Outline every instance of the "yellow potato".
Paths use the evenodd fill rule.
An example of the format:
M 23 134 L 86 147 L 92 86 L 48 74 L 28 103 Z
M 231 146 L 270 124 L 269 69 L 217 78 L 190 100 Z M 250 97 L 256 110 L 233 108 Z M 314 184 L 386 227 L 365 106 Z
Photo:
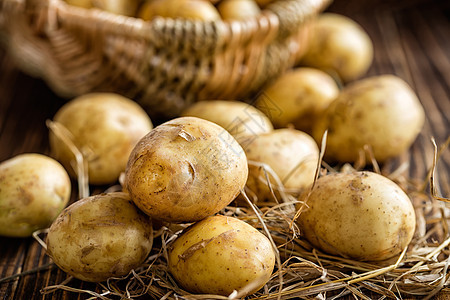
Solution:
M 327 72 L 338 75 L 342 81 L 347 82 L 358 78 L 365 74 L 372 64 L 373 58 L 373 44 L 367 32 L 357 23 L 353 20 L 342 15 L 331 13 L 322 13 L 317 17 L 312 26 L 308 49 L 301 59 L 301 64 L 305 66 L 319 68 Z
M 138 7 L 139 1 L 137 0 L 91 0 L 94 6 L 94 7 L 110 12 L 117 14 L 129 16 L 135 16 Z
M 48 227 L 68 203 L 70 198 L 71 190 L 71 184 L 69 176 L 64 168 L 55 160 L 42 154 L 26 153 L 14 157 L 5 161 L 0 164 L 0 235 L 15 237 L 26 237 L 31 236 L 34 231 Z
M 216 123 L 225 129 L 239 142 L 240 142 L 249 137 L 272 131 L 273 130 L 273 126 L 268 117 L 255 107 L 240 101 L 214 100 L 209 100 L 195 103 L 182 112 L 182 116 L 191 116 L 201 118 Z
M 275 256 L 269 239 L 253 227 L 245 222 L 235 218 L 217 215 L 205 219 L 189 227 L 175 241 L 170 247 L 169 258 L 169 270 L 179 284 L 189 292 L 228 296 L 235 290 L 239 290 L 250 284 L 254 285 L 247 294 L 251 294 L 259 290 L 270 279 L 275 263 Z
M 90 184 L 108 184 L 116 182 L 119 176 L 125 169 L 128 157 L 138 140 L 150 131 L 153 127 L 150 119 L 144 110 L 132 100 L 116 94 L 106 93 L 93 93 L 78 97 L 67 103 L 54 115 L 54 121 L 63 125 L 70 133 L 72 142 L 83 154 L 88 163 L 89 180 Z M 75 158 L 70 149 L 51 131 L 50 136 L 50 145 L 56 159 L 62 163 L 72 176 L 76 174 L 74 170 Z
M 151 251 L 153 229 L 149 217 L 139 211 L 130 199 L 128 194 L 120 192 L 101 194 L 79 200 L 64 210 L 53 223 L 49 230 L 47 237 L 47 253 L 59 268 L 78 279 L 93 282 L 99 282 L 104 281 L 111 277 L 122 276 L 141 265 Z
M 176 19 L 177 18 L 181 18 L 208 21 L 213 21 L 220 20 L 221 18 L 215 6 L 211 2 L 200 0 L 150 0 L 143 4 L 138 13 L 139 17 L 145 20 L 150 20 L 157 16 Z
M 276 191 L 282 188 L 287 192 L 294 194 L 298 194 L 313 183 L 319 156 L 319 150 L 317 145 L 312 137 L 305 133 L 294 129 L 276 129 L 273 132 L 259 135 L 250 143 L 244 148 L 249 162 L 249 171 L 247 187 L 255 193 L 259 200 L 269 199 L 272 197 L 264 171 L 257 163 L 264 163 L 272 169 L 281 181 L 284 187 L 280 187 L 268 171 L 267 174 L 271 182 L 272 188 Z
M 209 121 L 194 117 L 180 117 L 157 126 L 137 144 L 130 156 L 125 173 L 124 186 L 137 206 L 150 216 L 156 219 L 169 222 L 191 222 L 200 220 L 218 212 L 234 200 L 243 188 L 247 179 L 248 171 L 246 156 L 238 142 L 224 129 L 218 125 Z
M 257 3 L 253 0 L 222 0 L 217 7 L 219 13 L 224 20 L 241 20 L 245 21 L 245 20 L 259 16 L 262 13 Z
M 385 260 L 399 254 L 410 242 L 413 236 L 415 228 L 415 211 L 409 198 L 401 188 L 386 177 L 370 172 L 354 172 L 352 173 L 336 173 L 321 177 L 317 181 L 312 192 L 307 199 L 304 194 L 300 199 L 306 201 L 307 206 L 297 220 L 302 235 L 311 242 L 311 244 L 319 249 L 328 253 L 365 261 Z
M 255 107 L 261 107 L 262 111 L 267 113 L 275 127 L 285 127 L 291 123 L 298 129 L 305 132 L 311 133 L 312 128 L 315 121 L 325 110 L 328 106 L 339 94 L 339 87 L 332 77 L 326 73 L 318 69 L 302 67 L 293 69 L 282 75 L 264 89 L 260 96 L 256 100 Z M 277 107 L 276 113 L 270 113 L 276 110 L 270 110 L 275 104 Z M 273 105 L 268 105 L 269 101 Z
M 320 141 L 324 131 L 329 129 L 325 158 L 330 161 L 347 162 L 354 162 L 358 160 L 361 153 L 364 153 L 364 146 L 369 145 L 377 162 L 384 162 L 388 159 L 400 155 L 409 148 L 419 134 L 424 123 L 425 116 L 423 108 L 419 100 L 409 85 L 400 78 L 393 75 L 382 75 L 368 78 L 355 82 L 345 87 L 335 101 L 331 103 L 327 110 L 318 121 L 313 131 L 313 135 L 316 141 Z

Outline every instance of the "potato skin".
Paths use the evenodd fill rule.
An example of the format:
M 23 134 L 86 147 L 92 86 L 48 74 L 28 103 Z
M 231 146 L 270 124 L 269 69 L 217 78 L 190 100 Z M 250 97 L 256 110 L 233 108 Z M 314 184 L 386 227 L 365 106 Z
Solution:
M 248 161 L 264 163 L 272 168 L 284 185 L 285 190 L 294 194 L 298 194 L 313 183 L 319 155 L 319 149 L 313 138 L 307 134 L 298 130 L 285 128 L 286 129 L 277 129 L 269 133 L 259 135 L 249 143 L 244 149 L 246 153 Z M 255 193 L 259 201 L 272 198 L 264 172 L 261 168 L 250 163 L 249 166 L 249 174 L 247 183 L 247 187 Z M 268 173 L 272 186 L 275 191 L 279 190 L 272 176 Z
M 170 247 L 169 256 L 169 270 L 180 285 L 187 290 L 194 293 L 217 294 L 227 296 L 235 290 L 239 290 L 254 280 L 259 280 L 260 284 L 252 290 L 249 294 L 256 292 L 270 279 L 275 263 L 275 257 L 272 247 L 268 238 L 250 225 L 236 218 L 217 215 L 205 219 L 191 226 L 179 236 Z
M 343 15 L 332 13 L 321 13 L 315 20 L 312 26 L 308 48 L 300 62 L 301 65 L 321 69 L 333 75 L 338 75 L 342 81 L 347 82 L 357 79 L 364 75 L 371 66 L 373 59 L 373 44 L 367 32 L 357 23 L 353 20 Z
M 69 176 L 66 171 L 60 163 L 53 159 L 44 155 L 35 153 L 28 153 L 18 155 L 5 161 L 0 164 L 0 235 L 14 237 L 26 237 L 31 236 L 34 231 L 48 227 L 69 202 L 71 191 L 71 182 Z
M 425 115 L 422 105 L 412 89 L 399 77 L 392 75 L 382 75 L 367 78 L 350 84 L 343 89 L 337 99 L 331 104 L 313 129 L 313 135 L 317 142 L 321 140 L 324 130 L 329 129 L 325 159 L 330 161 L 351 162 L 358 160 L 360 152 L 364 150 L 364 145 L 370 145 L 376 160 L 381 163 L 390 158 L 400 155 L 410 147 L 423 127 Z
M 339 87 L 333 78 L 325 72 L 318 69 L 303 67 L 299 67 L 286 72 L 269 85 L 264 88 L 263 92 L 257 99 L 255 103 L 255 107 L 267 108 L 271 109 L 272 107 L 264 102 L 271 101 L 276 105 L 278 113 L 272 113 L 268 110 L 267 114 L 275 127 L 281 128 L 293 123 L 295 128 L 311 134 L 313 124 L 326 109 L 331 102 L 339 95 Z
M 304 194 L 300 199 L 305 200 L 308 206 L 300 215 L 297 221 L 302 234 L 314 246 L 328 253 L 365 261 L 377 261 L 387 259 L 399 254 L 410 242 L 413 236 L 415 228 L 415 211 L 409 198 L 399 186 L 384 176 L 375 173 L 364 171 L 366 172 L 338 173 L 320 177 L 307 201 Z
M 152 227 L 151 220 L 136 207 L 130 199 L 128 194 L 119 192 L 100 194 L 79 200 L 64 210 L 53 223 L 49 230 L 47 237 L 47 253 L 53 260 L 57 266 L 67 273 L 81 280 L 93 282 L 101 282 L 113 276 L 120 276 L 128 274 L 131 270 L 140 266 L 151 251 L 152 243 Z
M 130 193 L 131 197 L 138 207 L 153 218 L 163 221 L 172 222 L 194 222 L 216 213 L 230 203 L 240 192 L 244 187 L 248 174 L 247 160 L 244 152 L 236 140 L 223 128 L 216 124 L 206 120 L 194 117 L 180 117 L 157 126 L 138 143 L 131 154 L 125 173 L 124 188 Z
M 239 142 L 241 142 L 248 137 L 255 136 L 262 133 L 271 132 L 273 129 L 273 125 L 267 116 L 257 108 L 244 102 L 228 100 L 208 100 L 197 102 L 187 108 L 182 112 L 182 116 L 191 116 L 201 118 L 216 123 L 225 129 Z
M 147 1 L 143 4 L 138 13 L 139 17 L 147 21 L 159 16 L 160 17 L 171 18 L 175 19 L 180 18 L 205 21 L 216 21 L 221 19 L 220 15 L 215 6 L 211 2 L 200 0 L 150 0 L 152 1 Z
M 77 97 L 61 107 L 54 117 L 54 121 L 59 123 L 66 127 L 73 136 L 72 140 L 79 150 L 83 152 L 88 162 L 89 182 L 93 184 L 110 184 L 116 182 L 119 176 L 125 169 L 128 157 L 138 140 L 150 131 L 153 126 L 151 120 L 143 109 L 132 100 L 113 93 L 93 93 Z M 75 159 L 69 148 L 57 138 L 51 130 L 50 135 L 50 144 L 54 157 L 62 163 L 72 177 L 76 176 L 72 166 Z
M 254 0 L 223 0 L 218 4 L 217 8 L 223 20 L 242 20 L 244 21 L 250 18 L 254 18 L 260 15 L 261 13 L 260 7 L 258 5 Z

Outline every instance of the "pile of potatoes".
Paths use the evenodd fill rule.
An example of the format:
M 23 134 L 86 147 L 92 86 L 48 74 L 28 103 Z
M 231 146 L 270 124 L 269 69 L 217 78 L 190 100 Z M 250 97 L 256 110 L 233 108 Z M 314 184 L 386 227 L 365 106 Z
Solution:
M 178 18 L 205 21 L 212 21 L 223 20 L 227 21 L 238 20 L 244 20 L 255 17 L 261 14 L 261 10 L 267 5 L 275 0 L 65 0 L 67 4 L 85 8 L 95 8 L 122 15 L 140 18 L 146 21 L 151 20 L 156 17 L 161 17 L 177 19 Z
M 414 91 L 401 78 L 390 74 L 361 78 L 370 66 L 373 55 L 371 41 L 361 27 L 346 17 L 324 13 L 313 24 L 310 46 L 297 66 L 267 85 L 252 103 L 229 100 L 200 101 L 185 109 L 180 116 L 154 127 L 146 112 L 133 100 L 111 93 L 87 94 L 67 102 L 54 116 L 50 134 L 51 157 L 40 154 L 23 154 L 0 163 L 0 236 L 27 237 L 37 230 L 47 228 L 47 253 L 62 270 L 81 280 L 97 282 L 124 275 L 143 264 L 153 249 L 153 226 L 168 226 L 173 223 L 188 226 L 168 244 L 167 269 L 181 287 L 192 293 L 227 295 L 244 289 L 248 295 L 257 292 L 269 281 L 275 269 L 276 249 L 265 234 L 239 219 L 220 214 L 229 204 L 242 205 L 243 191 L 258 206 L 294 200 L 298 215 L 296 222 L 300 229 L 300 238 L 308 240 L 313 247 L 326 253 L 364 261 L 381 261 L 397 256 L 411 242 L 415 228 L 414 209 L 407 194 L 393 181 L 369 170 L 328 173 L 320 172 L 320 147 L 326 144 L 324 161 L 337 166 L 372 158 L 381 164 L 406 152 L 420 132 L 424 122 L 424 111 Z M 70 204 L 71 182 L 79 179 L 83 171 L 90 185 L 102 186 L 120 185 L 120 190 L 84 197 Z M 164 5 L 168 12 L 171 1 L 152 0 L 152 5 Z M 213 6 L 218 8 L 230 1 L 223 0 Z M 340 45 L 343 36 L 350 41 Z M 180 1 L 210 3 L 205 1 Z

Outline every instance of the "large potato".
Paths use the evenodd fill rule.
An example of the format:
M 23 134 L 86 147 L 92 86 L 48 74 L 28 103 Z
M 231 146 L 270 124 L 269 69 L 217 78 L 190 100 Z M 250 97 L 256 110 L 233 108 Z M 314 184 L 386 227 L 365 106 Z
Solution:
M 344 162 L 353 162 L 358 160 L 366 144 L 371 147 L 375 158 L 379 162 L 383 162 L 392 157 L 398 156 L 408 149 L 417 137 L 424 123 L 425 114 L 420 101 L 408 84 L 398 77 L 391 75 L 383 75 L 367 78 L 350 84 L 342 90 L 338 97 L 328 108 L 316 125 L 313 131 L 313 135 L 316 141 L 320 141 L 324 131 L 329 129 L 325 156 L 326 160 Z
M 247 187 L 255 193 L 259 200 L 263 200 L 271 198 L 271 194 L 264 170 L 259 166 L 251 162 L 263 163 L 271 168 L 281 181 L 282 186 L 280 188 L 268 170 L 267 174 L 272 186 L 275 191 L 282 189 L 287 192 L 298 194 L 313 183 L 316 169 L 319 157 L 319 150 L 317 145 L 313 138 L 306 133 L 293 129 L 277 129 L 272 132 L 259 135 L 250 143 L 244 148 L 249 164 L 249 171 Z
M 332 101 L 336 98 L 339 93 L 339 87 L 333 78 L 326 73 L 318 69 L 302 67 L 293 69 L 282 75 L 269 85 L 263 89 L 263 91 L 257 99 L 255 105 L 268 115 L 275 127 L 285 127 L 289 124 L 293 124 L 299 130 L 310 133 L 315 121 L 325 110 Z M 274 111 L 272 105 L 277 105 L 277 113 L 270 113 Z
M 255 284 L 248 294 L 256 292 L 270 279 L 275 263 L 275 256 L 269 239 L 253 227 L 245 222 L 235 218 L 217 215 L 203 220 L 191 226 L 179 236 L 170 247 L 169 258 L 169 270 L 180 285 L 190 292 L 229 296 L 235 290 L 239 290 L 249 284 Z
M 150 20 L 158 16 L 168 18 L 174 18 L 172 19 L 180 18 L 207 21 L 213 21 L 220 20 L 221 18 L 219 13 L 213 4 L 207 1 L 199 0 L 149 0 L 144 3 L 140 9 L 138 15 L 141 18 L 145 20 Z
M 62 212 L 50 227 L 47 237 L 47 253 L 58 267 L 69 274 L 81 280 L 93 282 L 100 282 L 112 277 L 125 275 L 142 264 L 150 252 L 152 245 L 152 225 L 150 219 L 137 208 L 130 199 L 128 194 L 120 192 L 101 194 L 82 199 L 71 205 Z
M 61 164 L 51 158 L 41 154 L 29 153 L 18 155 L 0 164 L 0 235 L 15 237 L 26 237 L 31 236 L 33 232 L 39 229 L 47 228 L 54 220 L 69 201 L 71 192 L 71 184 L 69 176 Z
M 72 141 L 82 153 L 88 164 L 89 183 L 94 184 L 107 184 L 114 183 L 125 169 L 128 157 L 137 142 L 153 128 L 152 123 L 145 111 L 136 103 L 130 99 L 111 93 L 92 93 L 75 98 L 61 107 L 54 117 L 54 121 L 63 125 L 70 133 Z M 50 145 L 56 159 L 62 163 L 72 176 L 76 174 L 74 170 L 75 158 L 70 149 L 56 137 L 53 131 L 50 131 Z
M 227 20 L 242 20 L 244 21 L 250 18 L 254 18 L 260 15 L 261 11 L 257 3 L 253 0 L 223 0 L 218 4 L 217 8 L 222 19 Z
M 191 116 L 201 118 L 216 123 L 225 129 L 239 142 L 241 142 L 249 137 L 255 136 L 262 133 L 271 132 L 273 129 L 273 125 L 267 116 L 255 107 L 246 103 L 238 101 L 216 100 L 210 100 L 208 101 L 201 101 L 197 102 L 185 109 L 182 113 L 183 116 Z
M 312 25 L 308 49 L 301 59 L 300 64 L 311 67 L 318 68 L 339 76 L 342 81 L 347 82 L 358 78 L 365 74 L 370 67 L 373 60 L 373 44 L 367 32 L 357 23 L 353 20 L 342 15 L 331 13 L 322 13 L 316 19 Z
M 233 201 L 244 187 L 247 179 L 248 171 L 246 156 L 238 142 L 223 128 L 216 124 L 206 120 L 194 117 L 180 117 L 157 126 L 137 144 L 130 156 L 125 173 L 124 189 L 128 191 L 136 205 L 153 218 L 169 222 L 191 222 L 200 220 L 216 213 Z
M 415 214 L 414 209 L 409 198 L 399 186 L 384 176 L 370 172 L 354 172 L 349 174 L 343 173 L 336 173 L 321 177 L 317 181 L 312 192 L 307 199 L 304 194 L 300 199 L 306 201 L 307 207 L 300 215 L 297 220 L 302 234 L 316 247 L 328 253 L 365 261 L 385 260 L 399 254 L 411 241 L 415 228 Z

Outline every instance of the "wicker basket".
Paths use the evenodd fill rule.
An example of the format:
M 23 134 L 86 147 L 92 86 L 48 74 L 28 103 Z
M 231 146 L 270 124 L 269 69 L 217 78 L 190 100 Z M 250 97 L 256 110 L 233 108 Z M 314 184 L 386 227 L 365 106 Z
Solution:
M 330 0 L 279 0 L 266 7 L 258 18 L 240 22 L 227 22 L 223 21 L 207 22 L 190 20 L 157 18 L 148 23 L 140 19 L 113 14 L 96 9 L 85 9 L 71 6 L 60 0 L 0 0 L 0 33 L 5 46 L 22 70 L 45 80 L 55 93 L 66 99 L 89 92 L 100 91 L 116 92 L 136 100 L 152 115 L 175 116 L 187 105 L 194 101 L 208 99 L 248 99 L 268 81 L 294 64 L 294 53 L 302 47 L 295 37 L 308 19 L 315 16 L 329 4 Z

